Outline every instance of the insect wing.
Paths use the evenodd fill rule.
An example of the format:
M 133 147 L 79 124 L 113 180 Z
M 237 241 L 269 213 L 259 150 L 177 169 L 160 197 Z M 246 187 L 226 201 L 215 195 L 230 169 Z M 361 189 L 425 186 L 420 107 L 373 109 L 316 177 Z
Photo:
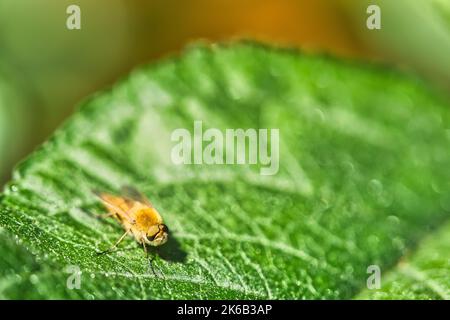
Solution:
M 152 208 L 154 208 L 153 204 L 151 203 L 149 199 L 135 188 L 130 186 L 122 186 L 121 191 L 121 192 L 125 198 L 126 197 L 134 201 L 137 201 L 148 206 Z
M 131 220 L 133 220 L 132 219 L 129 213 L 118 205 L 111 199 L 119 199 L 122 197 L 119 197 L 105 193 L 94 190 L 93 189 L 93 193 L 109 208 L 116 212 L 121 214 Z

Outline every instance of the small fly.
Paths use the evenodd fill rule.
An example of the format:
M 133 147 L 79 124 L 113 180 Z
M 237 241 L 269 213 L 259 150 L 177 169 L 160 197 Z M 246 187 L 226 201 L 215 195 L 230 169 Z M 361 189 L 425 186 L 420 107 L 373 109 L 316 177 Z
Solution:
M 112 252 L 125 238 L 129 234 L 133 235 L 136 241 L 142 245 L 147 257 L 148 257 L 147 245 L 157 247 L 167 243 L 169 231 L 168 228 L 163 222 L 162 217 L 150 201 L 143 195 L 133 187 L 126 186 L 121 188 L 121 196 L 95 191 L 94 192 L 101 200 L 110 213 L 101 216 L 115 218 L 123 227 L 125 231 L 123 235 L 107 250 L 100 252 L 100 254 Z M 150 259 L 150 264 L 153 271 L 152 261 Z

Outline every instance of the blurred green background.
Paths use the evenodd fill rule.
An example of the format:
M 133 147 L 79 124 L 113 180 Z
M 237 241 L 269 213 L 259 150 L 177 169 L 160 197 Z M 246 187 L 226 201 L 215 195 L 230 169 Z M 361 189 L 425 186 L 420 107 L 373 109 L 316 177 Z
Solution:
M 40 143 L 71 113 L 79 100 L 112 83 L 138 65 L 178 52 L 189 43 L 200 40 L 209 42 L 248 38 L 288 46 L 295 46 L 309 52 L 326 52 L 346 58 L 380 61 L 419 73 L 444 92 L 450 93 L 450 0 L 398 0 L 394 1 L 338 0 L 188 0 L 184 1 L 168 0 L 81 0 L 77 1 L 55 0 L 0 0 L 0 186 L 8 179 L 13 165 Z M 382 11 L 382 30 L 370 30 L 366 28 L 367 9 L 369 4 L 378 4 Z M 81 30 L 66 29 L 67 8 L 71 3 L 81 7 Z

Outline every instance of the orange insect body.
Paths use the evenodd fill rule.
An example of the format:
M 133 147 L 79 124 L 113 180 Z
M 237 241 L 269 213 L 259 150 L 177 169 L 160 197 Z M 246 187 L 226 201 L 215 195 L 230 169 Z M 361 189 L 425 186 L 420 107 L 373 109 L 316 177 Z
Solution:
M 141 243 L 145 249 L 145 244 L 156 246 L 164 244 L 168 238 L 168 229 L 158 211 L 152 205 L 149 200 L 132 189 L 133 196 L 117 196 L 105 193 L 97 193 L 109 212 L 108 216 L 114 217 L 121 223 L 125 230 L 125 234 L 118 241 L 115 246 L 122 241 L 125 236 L 130 233 L 133 235 L 137 242 Z

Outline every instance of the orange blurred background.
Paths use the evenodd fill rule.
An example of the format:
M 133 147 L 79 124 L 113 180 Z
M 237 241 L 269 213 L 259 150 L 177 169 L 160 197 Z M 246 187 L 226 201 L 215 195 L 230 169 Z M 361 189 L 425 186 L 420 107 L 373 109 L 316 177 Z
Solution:
M 406 6 L 395 8 L 386 0 L 373 1 L 359 0 L 150 0 L 74 0 L 0 0 L 0 126 L 0 155 L 0 183 L 6 180 L 13 164 L 39 144 L 72 112 L 77 102 L 90 94 L 111 84 L 137 66 L 180 51 L 185 46 L 196 41 L 228 41 L 241 38 L 258 40 L 278 45 L 299 47 L 308 52 L 325 52 L 347 58 L 370 60 L 375 59 L 408 66 L 446 86 L 450 81 L 450 68 L 441 64 L 425 62 L 409 54 L 408 49 L 414 42 L 410 41 L 403 51 L 395 48 L 393 44 L 406 38 L 401 30 L 409 30 L 408 21 L 401 20 L 401 25 L 395 24 L 399 17 L 406 16 L 411 9 L 406 0 L 395 1 Z M 383 9 L 383 20 L 387 26 L 381 31 L 374 31 L 369 34 L 365 25 L 367 4 L 378 3 Z M 67 30 L 66 25 L 66 7 L 75 3 L 81 7 L 81 30 Z M 1 78 L 9 93 L 2 104 Z M 434 31 L 428 31 L 421 37 L 428 40 Z M 450 35 L 450 28 L 442 27 L 446 36 Z M 420 41 L 416 34 L 411 34 L 412 39 Z M 446 44 L 443 52 L 450 52 Z M 441 0 L 430 0 L 430 3 L 441 2 Z M 442 52 L 437 49 L 432 52 Z

